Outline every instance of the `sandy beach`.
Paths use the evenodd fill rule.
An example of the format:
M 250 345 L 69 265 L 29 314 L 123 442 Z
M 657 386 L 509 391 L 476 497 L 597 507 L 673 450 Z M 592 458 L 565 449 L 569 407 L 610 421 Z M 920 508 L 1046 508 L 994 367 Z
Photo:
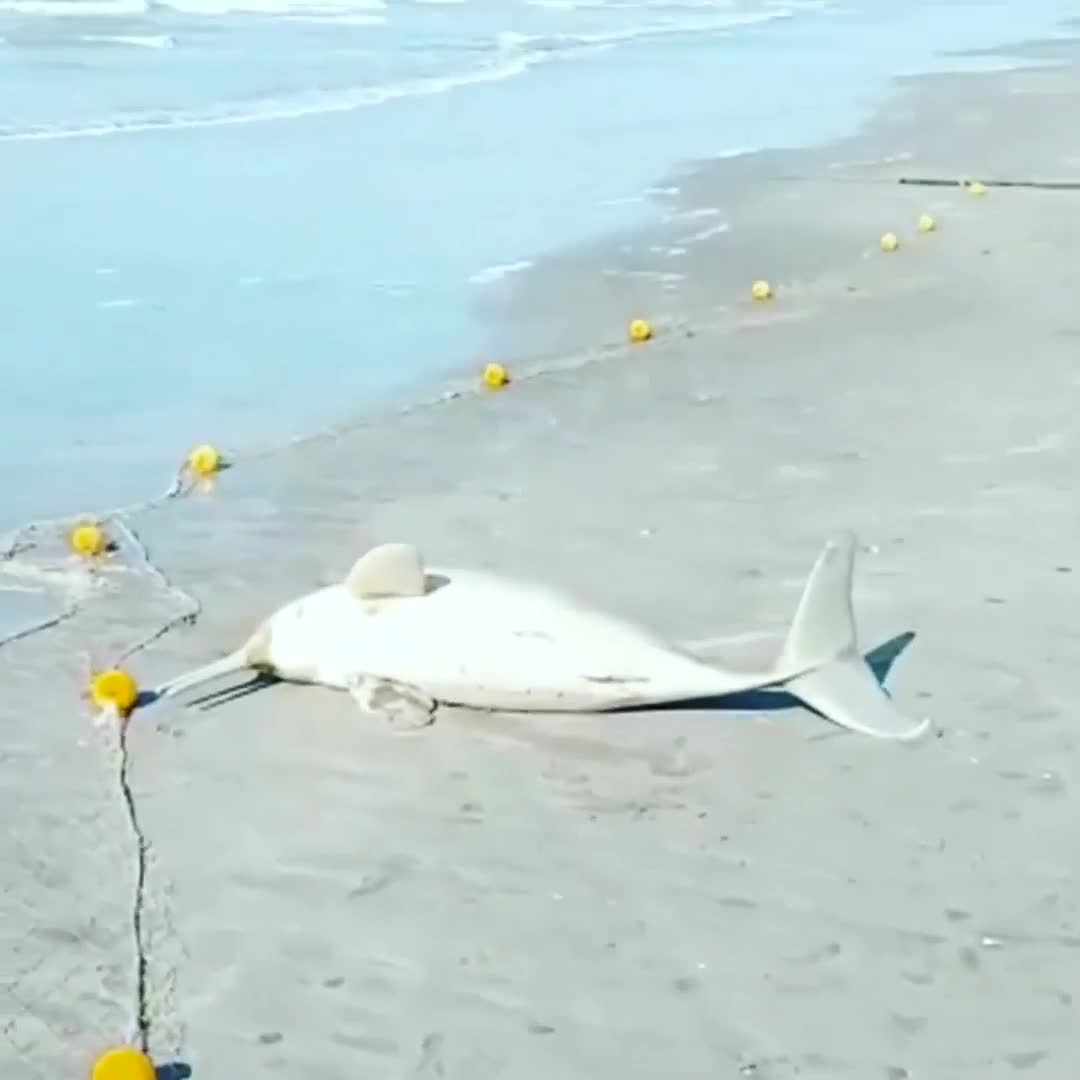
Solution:
M 662 225 L 573 250 L 506 282 L 487 304 L 491 357 L 508 360 L 512 386 L 364 421 L 230 468 L 213 487 L 112 522 L 119 552 L 93 580 L 64 553 L 61 527 L 5 563 L 56 582 L 74 612 L 56 627 L 0 648 L 0 804 L 5 814 L 0 949 L 16 960 L 0 982 L 0 1071 L 8 1077 L 83 1076 L 97 1053 L 144 1025 L 163 1076 L 513 1080 L 683 1077 L 1063 1080 L 1080 1066 L 1070 1029 L 1080 934 L 1074 872 L 1080 755 L 1074 712 L 1077 629 L 1077 267 L 1080 191 L 903 187 L 901 176 L 1080 180 L 1080 72 L 1073 43 L 1027 45 L 1023 54 L 1062 66 L 912 80 L 859 136 L 821 150 L 698 164 L 665 181 L 671 211 Z M 134 714 L 122 752 L 115 729 L 93 726 L 82 656 L 102 667 L 146 642 L 123 662 L 146 687 L 230 650 L 278 603 L 342 577 L 364 549 L 389 539 L 415 542 L 432 562 L 483 566 L 558 584 L 711 654 L 752 631 L 781 635 L 823 540 L 844 528 L 860 537 L 855 603 L 863 648 L 915 630 L 887 683 L 902 711 L 934 718 L 934 736 L 910 746 L 841 733 L 810 713 L 666 712 L 594 718 L 522 718 L 444 710 L 429 730 L 403 738 L 361 719 L 347 695 L 285 684 L 208 709 L 162 703 Z M 657 337 L 642 347 L 621 344 L 628 319 L 653 319 Z M 731 226 L 679 256 L 680 239 L 715 219 Z M 770 279 L 776 299 L 754 304 L 750 283 Z M 889 255 L 877 243 L 890 230 L 901 244 Z

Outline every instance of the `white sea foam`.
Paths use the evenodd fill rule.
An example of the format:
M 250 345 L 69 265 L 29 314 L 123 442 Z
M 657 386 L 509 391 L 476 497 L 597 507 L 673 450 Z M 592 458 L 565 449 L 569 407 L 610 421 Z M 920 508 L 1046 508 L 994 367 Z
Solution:
M 505 31 L 498 36 L 502 48 L 528 48 L 547 51 L 567 50 L 575 47 L 606 45 L 635 40 L 682 34 L 736 30 L 743 27 L 767 23 L 791 17 L 791 12 L 782 7 L 763 11 L 742 13 L 724 12 L 693 19 L 679 18 L 667 18 L 661 21 L 653 21 L 606 31 L 575 33 L 527 34 L 515 31 Z
M 0 14 L 11 14 L 23 16 L 70 17 L 130 16 L 145 14 L 148 9 L 146 0 L 0 0 Z
M 351 16 L 385 11 L 386 5 L 385 0 L 153 0 L 173 10 L 186 14 L 210 17 L 225 14 L 269 15 L 274 16 L 323 15 Z
M 726 223 L 720 223 L 708 227 L 700 231 L 685 237 L 679 239 L 679 243 L 685 245 L 699 243 L 729 231 L 729 225 Z
M 5 590 L 40 593 L 44 590 L 53 590 L 74 599 L 84 599 L 94 591 L 98 584 L 93 574 L 87 572 L 84 565 L 68 559 L 54 560 L 40 564 L 24 560 L 9 560 L 0 565 L 0 582 Z
M 681 273 L 658 271 L 642 269 L 622 271 L 615 271 L 613 276 L 620 276 L 654 281 L 665 286 L 676 285 L 686 280 L 686 275 Z
M 290 23 L 315 23 L 324 24 L 331 23 L 337 26 L 384 26 L 387 20 L 385 15 L 373 14 L 343 14 L 333 11 L 316 13 L 303 13 L 289 12 L 281 14 L 281 19 Z
M 471 283 L 481 285 L 489 284 L 500 280 L 510 275 L 519 273 L 530 268 L 535 264 L 525 259 L 511 263 L 492 266 L 473 274 L 469 279 Z
M 609 198 L 601 201 L 599 205 L 607 207 L 615 207 L 619 206 L 640 204 L 646 202 L 646 197 L 642 194 L 632 195 Z
M 888 164 L 893 164 L 911 160 L 914 155 L 909 151 L 903 151 L 894 154 L 871 158 L 846 160 L 833 162 L 827 167 L 831 169 L 842 169 L 871 167 Z
M 736 6 L 733 0 L 523 0 L 527 6 L 560 10 L 603 11 L 692 11 L 706 10 L 716 12 L 721 10 L 732 12 Z M 829 6 L 834 0 L 806 0 L 807 6 L 817 5 Z M 800 0 L 785 0 L 784 6 L 801 7 Z M 781 4 L 775 2 L 766 6 L 780 8 Z
M 163 34 L 156 35 L 94 34 L 81 35 L 80 40 L 90 43 L 136 47 L 154 49 L 166 49 L 174 47 L 175 41 L 171 35 Z
M 718 207 L 702 207 L 688 210 L 684 210 L 675 212 L 666 216 L 664 220 L 667 222 L 689 222 L 717 216 L 721 213 Z

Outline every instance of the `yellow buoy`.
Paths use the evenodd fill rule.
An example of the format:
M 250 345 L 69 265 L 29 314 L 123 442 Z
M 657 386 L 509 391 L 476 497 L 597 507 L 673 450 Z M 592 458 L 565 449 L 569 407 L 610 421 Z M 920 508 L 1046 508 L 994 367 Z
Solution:
M 968 181 L 965 185 L 969 193 L 976 196 L 981 196 L 985 195 L 987 190 L 984 184 L 976 179 L 972 181 Z
M 754 300 L 759 301 L 764 301 L 772 299 L 774 294 L 771 285 L 766 280 L 759 280 L 754 282 L 751 288 L 751 294 Z
M 153 1064 L 148 1056 L 134 1047 L 124 1046 L 109 1050 L 98 1059 L 93 1068 L 90 1080 L 155 1080 L 156 1072 Z
M 653 329 L 650 323 L 644 319 L 634 319 L 629 326 L 629 337 L 632 343 L 641 343 L 647 341 L 653 336 Z
M 210 444 L 203 444 L 191 450 L 187 459 L 187 466 L 194 475 L 203 478 L 207 478 L 218 472 L 222 465 L 222 457 L 217 448 Z
M 488 363 L 484 369 L 482 379 L 484 385 L 490 389 L 501 389 L 510 383 L 510 376 L 507 369 L 504 365 L 497 363 Z
M 937 227 L 935 219 L 929 214 L 924 213 L 918 218 L 917 225 L 919 231 L 923 233 L 929 233 L 935 231 Z
M 108 539 L 103 529 L 95 524 L 85 523 L 75 527 L 70 533 L 69 540 L 72 549 L 81 556 L 88 558 L 97 557 L 105 553 L 108 547 Z
M 90 689 L 91 699 L 99 709 L 115 709 L 120 715 L 125 716 L 136 706 L 139 690 L 133 677 L 122 669 L 112 668 L 99 673 L 92 678 Z
M 883 252 L 893 252 L 897 250 L 899 246 L 899 240 L 895 233 L 889 232 L 882 236 L 879 243 Z

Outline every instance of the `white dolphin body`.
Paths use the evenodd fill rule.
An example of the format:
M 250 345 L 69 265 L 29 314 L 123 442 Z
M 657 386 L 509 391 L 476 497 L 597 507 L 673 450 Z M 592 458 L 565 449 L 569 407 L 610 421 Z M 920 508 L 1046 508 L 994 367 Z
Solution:
M 851 597 L 855 538 L 848 534 L 828 543 L 813 568 L 786 639 L 774 664 L 760 671 L 735 670 L 705 662 L 637 625 L 586 607 L 565 592 L 476 570 L 424 568 L 417 550 L 406 544 L 386 544 L 362 555 L 344 582 L 305 595 L 274 612 L 237 652 L 161 686 L 156 695 L 166 697 L 242 669 L 264 670 L 288 681 L 313 683 L 350 691 L 365 710 L 422 714 L 427 723 L 438 704 L 515 712 L 588 713 L 723 697 L 763 688 L 783 689 L 838 725 L 869 735 L 894 739 L 916 739 L 928 729 L 929 721 L 912 722 L 899 714 L 858 651 Z

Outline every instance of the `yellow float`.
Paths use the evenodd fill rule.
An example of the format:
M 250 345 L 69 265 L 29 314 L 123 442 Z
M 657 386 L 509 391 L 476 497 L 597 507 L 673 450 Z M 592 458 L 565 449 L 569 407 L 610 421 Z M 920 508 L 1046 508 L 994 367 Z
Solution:
M 112 709 L 122 716 L 128 715 L 136 705 L 139 694 L 137 683 L 131 675 L 119 668 L 110 668 L 92 677 L 90 688 L 91 699 L 98 708 L 104 710 Z
M 100 526 L 90 523 L 83 523 L 73 528 L 68 538 L 70 545 L 75 552 L 86 558 L 98 557 L 105 553 L 108 548 L 108 539 L 104 531 Z
M 202 444 L 191 450 L 186 461 L 187 467 L 194 475 L 204 479 L 213 475 L 221 469 L 223 462 L 222 456 L 216 447 L 210 444 Z
M 507 369 L 504 365 L 497 363 L 489 363 L 484 369 L 482 376 L 483 383 L 487 388 L 495 390 L 503 388 L 509 384 L 510 380 L 510 376 Z
M 109 1050 L 98 1059 L 93 1068 L 90 1080 L 155 1080 L 156 1072 L 153 1064 L 148 1056 L 136 1048 L 125 1046 Z

